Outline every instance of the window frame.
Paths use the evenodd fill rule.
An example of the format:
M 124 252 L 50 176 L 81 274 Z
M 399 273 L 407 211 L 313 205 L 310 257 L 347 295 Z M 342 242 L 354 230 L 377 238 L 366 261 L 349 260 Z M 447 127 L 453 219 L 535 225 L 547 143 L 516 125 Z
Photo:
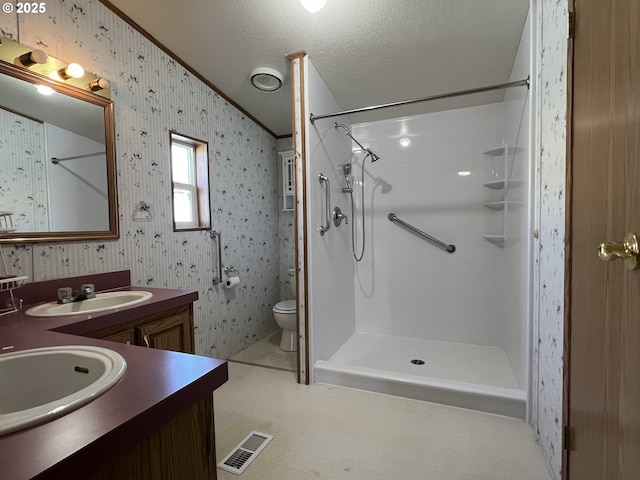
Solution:
M 210 207 L 210 187 L 208 157 L 208 142 L 176 132 L 172 129 L 169 133 L 169 151 L 170 163 L 173 230 L 175 232 L 212 230 Z M 195 179 L 195 184 L 184 184 L 173 181 L 173 147 L 174 143 L 193 148 L 194 153 L 193 164 Z M 175 210 L 175 197 L 176 189 L 190 191 L 192 192 L 192 205 L 194 221 L 188 223 L 176 221 Z

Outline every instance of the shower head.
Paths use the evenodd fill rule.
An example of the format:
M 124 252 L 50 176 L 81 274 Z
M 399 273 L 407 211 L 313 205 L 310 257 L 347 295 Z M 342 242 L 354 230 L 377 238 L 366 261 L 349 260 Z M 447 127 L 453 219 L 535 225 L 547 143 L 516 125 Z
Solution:
M 372 163 L 380 159 L 380 157 L 369 149 L 366 150 L 367 154 L 371 156 L 371 161 Z

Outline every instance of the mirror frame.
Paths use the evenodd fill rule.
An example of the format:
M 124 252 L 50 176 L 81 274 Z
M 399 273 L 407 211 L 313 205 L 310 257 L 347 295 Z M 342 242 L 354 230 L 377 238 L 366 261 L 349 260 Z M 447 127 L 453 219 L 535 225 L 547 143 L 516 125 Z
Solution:
M 102 231 L 34 232 L 14 232 L 0 236 L 0 243 L 23 243 L 98 240 L 119 238 L 119 225 L 117 191 L 117 178 L 115 143 L 115 118 L 113 101 L 88 91 L 53 80 L 23 68 L 18 67 L 0 60 L 0 73 L 34 84 L 42 84 L 50 87 L 59 93 L 94 104 L 103 108 L 104 112 L 107 183 L 107 187 L 109 210 L 109 229 Z

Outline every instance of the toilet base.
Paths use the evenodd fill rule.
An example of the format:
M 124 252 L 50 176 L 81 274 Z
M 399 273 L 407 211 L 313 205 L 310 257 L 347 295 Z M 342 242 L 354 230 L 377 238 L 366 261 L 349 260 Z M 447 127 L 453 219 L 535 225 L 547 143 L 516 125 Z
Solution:
M 291 352 L 296 351 L 297 347 L 296 342 L 296 330 L 291 330 L 287 331 L 283 330 L 281 340 L 279 345 L 280 349 L 287 352 Z

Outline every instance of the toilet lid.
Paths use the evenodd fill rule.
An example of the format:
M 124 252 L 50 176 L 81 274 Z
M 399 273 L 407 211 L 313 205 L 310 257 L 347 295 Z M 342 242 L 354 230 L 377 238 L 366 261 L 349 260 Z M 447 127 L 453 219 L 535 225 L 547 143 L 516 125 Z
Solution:
M 276 311 L 286 313 L 295 312 L 296 310 L 296 300 L 286 300 L 278 302 L 273 308 L 273 311 Z

